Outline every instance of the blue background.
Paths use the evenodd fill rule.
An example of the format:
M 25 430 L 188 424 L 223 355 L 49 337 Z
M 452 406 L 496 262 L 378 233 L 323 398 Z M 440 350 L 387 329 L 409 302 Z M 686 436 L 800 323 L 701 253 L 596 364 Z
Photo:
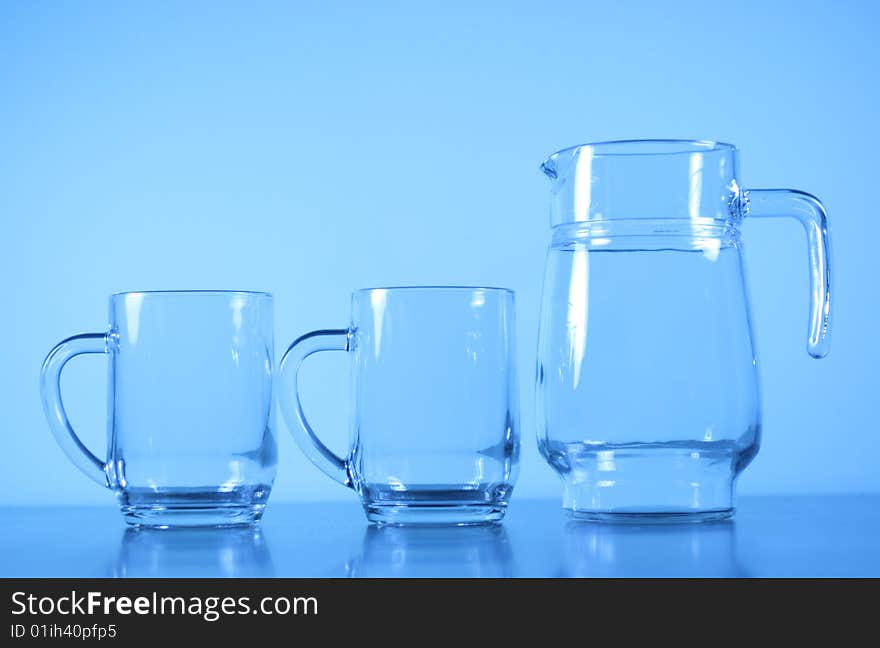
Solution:
M 0 477 L 6 504 L 111 502 L 110 496 L 77 472 L 56 446 L 42 417 L 37 386 L 40 361 L 56 341 L 75 332 L 104 330 L 109 292 L 169 288 L 235 288 L 273 291 L 276 297 L 276 356 L 303 331 L 348 324 L 350 290 L 370 285 L 456 283 L 510 286 L 517 291 L 524 453 L 517 497 L 558 495 L 559 483 L 536 451 L 532 384 L 543 261 L 548 238 L 547 188 L 537 166 L 548 153 L 584 141 L 647 137 L 713 138 L 740 144 L 744 186 L 801 188 L 821 196 L 829 210 L 835 243 L 835 329 L 830 357 L 816 362 L 805 354 L 808 283 L 804 235 L 795 221 L 745 223 L 744 236 L 763 384 L 765 437 L 762 450 L 739 484 L 743 493 L 878 492 L 878 279 L 875 157 L 880 139 L 876 118 L 880 59 L 874 29 L 880 13 L 875 3 L 744 2 L 364 3 L 174 3 L 6 2 L 0 5 L 0 274 L 3 278 Z M 347 440 L 347 364 L 342 354 L 322 354 L 304 368 L 304 400 L 315 426 L 339 452 Z M 71 418 L 84 439 L 102 454 L 105 434 L 105 363 L 92 356 L 69 364 L 63 386 Z M 273 501 L 353 497 L 311 466 L 294 446 L 279 418 L 280 468 Z

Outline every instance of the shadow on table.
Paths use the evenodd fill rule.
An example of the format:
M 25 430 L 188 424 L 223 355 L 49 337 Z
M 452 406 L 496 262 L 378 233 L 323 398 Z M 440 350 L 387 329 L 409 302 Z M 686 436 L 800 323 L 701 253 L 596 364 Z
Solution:
M 633 526 L 569 521 L 565 526 L 563 537 L 563 562 L 560 575 L 567 577 L 744 577 L 748 575 L 738 559 L 736 545 L 736 524 L 731 521 L 695 524 L 660 526 Z
M 275 573 L 269 549 L 260 527 L 247 528 L 149 529 L 128 528 L 122 535 L 117 558 L 112 568 L 112 576 L 117 577 L 270 577 Z
M 502 525 L 483 525 L 468 527 L 368 527 L 365 532 L 360 553 L 348 562 L 346 571 L 349 577 L 456 577 L 469 578 L 492 577 L 511 577 L 514 571 L 514 559 L 507 533 Z

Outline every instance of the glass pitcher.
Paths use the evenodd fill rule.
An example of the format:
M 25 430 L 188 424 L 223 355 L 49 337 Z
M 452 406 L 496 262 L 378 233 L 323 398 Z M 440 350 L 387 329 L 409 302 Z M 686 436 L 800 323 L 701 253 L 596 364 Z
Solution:
M 644 523 L 721 519 L 733 515 L 736 478 L 758 452 L 761 434 L 761 409 L 755 350 L 741 254 L 740 224 L 745 217 L 795 217 L 804 225 L 808 237 L 811 292 L 807 352 L 818 359 L 828 352 L 831 290 L 830 242 L 825 210 L 816 198 L 800 191 L 776 189 L 744 190 L 739 183 L 737 147 L 712 141 L 647 140 L 588 144 L 559 151 L 543 162 L 542 169 L 550 179 L 552 240 L 547 255 L 536 376 L 539 449 L 564 482 L 563 506 L 577 519 Z

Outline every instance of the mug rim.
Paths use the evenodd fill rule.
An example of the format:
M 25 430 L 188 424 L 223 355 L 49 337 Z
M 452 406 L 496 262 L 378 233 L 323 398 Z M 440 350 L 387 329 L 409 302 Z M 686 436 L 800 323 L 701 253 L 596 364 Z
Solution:
M 133 291 L 121 291 L 112 293 L 110 297 L 117 297 L 133 295 L 190 295 L 197 296 L 201 295 L 208 296 L 212 295 L 219 296 L 241 295 L 250 296 L 258 296 L 272 298 L 272 293 L 264 291 L 234 290 L 200 289 L 176 289 L 172 290 L 155 290 Z
M 458 285 L 403 285 L 401 286 L 383 286 L 357 289 L 352 294 L 357 294 L 368 293 L 378 291 L 400 292 L 407 291 L 448 291 L 467 292 L 482 291 L 496 293 L 505 293 L 513 295 L 516 292 L 512 289 L 501 287 Z

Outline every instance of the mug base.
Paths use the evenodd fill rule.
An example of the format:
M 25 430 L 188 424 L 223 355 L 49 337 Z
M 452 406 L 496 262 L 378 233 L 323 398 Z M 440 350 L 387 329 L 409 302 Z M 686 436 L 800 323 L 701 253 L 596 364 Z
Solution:
M 464 526 L 495 523 L 504 517 L 513 485 L 504 482 L 482 484 L 477 487 L 463 488 L 456 484 L 412 485 L 403 490 L 393 489 L 384 484 L 370 484 L 362 486 L 360 493 L 367 518 L 370 522 L 381 525 L 413 526 Z
M 441 505 L 423 504 L 391 505 L 366 503 L 364 506 L 367 518 L 372 523 L 379 525 L 408 526 L 467 526 L 496 523 L 503 519 L 506 512 L 506 504 L 488 505 L 484 503 L 475 505 Z
M 233 527 L 253 525 L 261 519 L 270 490 L 270 486 L 249 486 L 221 492 L 194 488 L 168 488 L 155 491 L 150 489 L 130 488 L 119 493 L 122 514 L 126 523 L 132 526 L 153 528 L 204 527 Z
M 262 518 L 264 505 L 257 506 L 212 508 L 178 507 L 122 507 L 123 520 L 130 526 L 163 529 L 189 527 L 212 527 L 216 528 L 249 526 L 255 524 Z

